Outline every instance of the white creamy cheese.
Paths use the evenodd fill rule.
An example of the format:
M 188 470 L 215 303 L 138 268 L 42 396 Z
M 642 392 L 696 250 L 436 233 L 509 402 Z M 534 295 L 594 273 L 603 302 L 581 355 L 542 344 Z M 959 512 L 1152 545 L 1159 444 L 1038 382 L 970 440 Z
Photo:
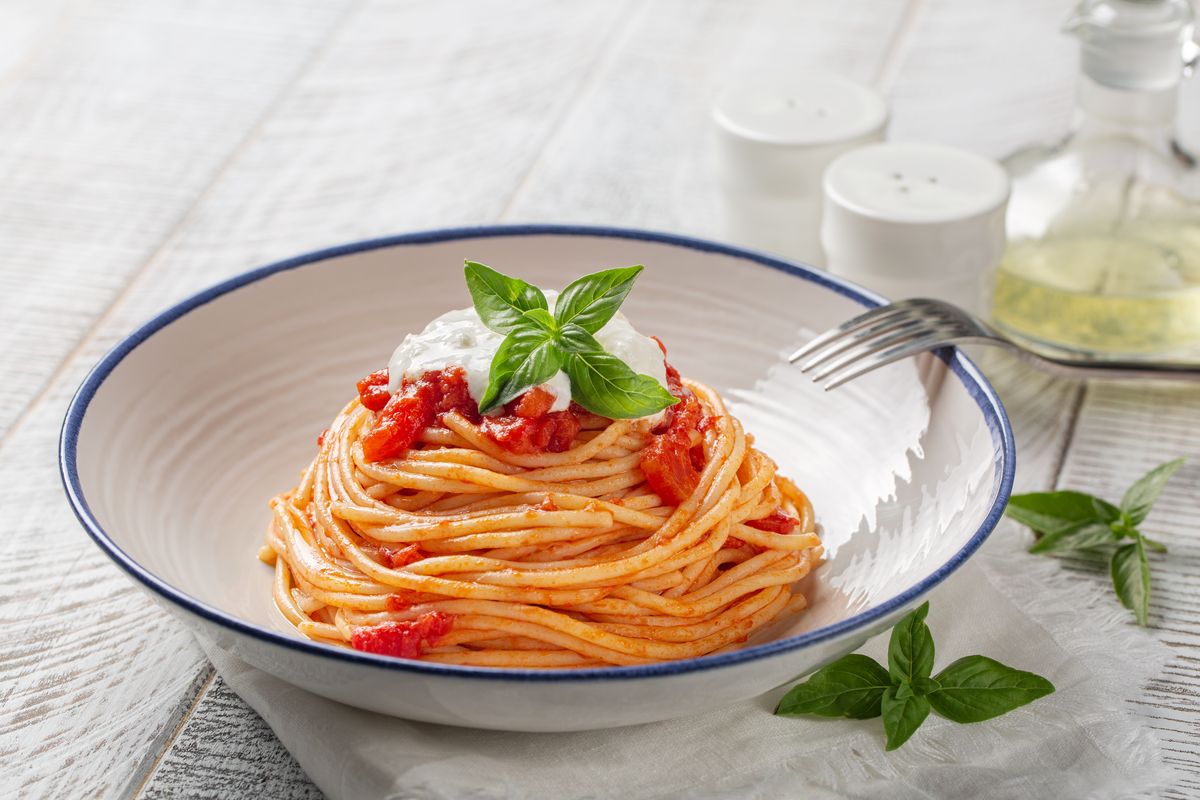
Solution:
M 487 387 L 491 362 L 504 337 L 487 329 L 473 307 L 450 311 L 434 319 L 419 334 L 408 334 L 389 360 L 389 391 L 395 394 L 404 378 L 416 379 L 428 371 L 457 367 L 464 369 L 470 394 L 477 403 Z M 618 313 L 594 336 L 604 349 L 623 361 L 635 372 L 648 375 L 666 386 L 666 372 L 662 351 L 654 340 L 638 333 L 622 314 Z M 540 387 L 555 397 L 551 411 L 565 411 L 572 400 L 569 378 L 561 370 Z M 558 292 L 545 292 L 552 308 L 556 302 Z

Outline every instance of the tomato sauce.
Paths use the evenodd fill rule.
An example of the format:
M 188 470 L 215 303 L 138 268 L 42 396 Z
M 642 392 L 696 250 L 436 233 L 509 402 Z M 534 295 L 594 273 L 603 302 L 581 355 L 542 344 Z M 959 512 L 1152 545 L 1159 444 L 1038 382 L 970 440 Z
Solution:
M 399 547 L 393 547 L 384 545 L 377 548 L 377 554 L 382 565 L 391 569 L 397 569 L 425 558 L 425 554 L 417 544 L 410 544 Z
M 373 626 L 356 628 L 351 635 L 351 645 L 356 650 L 383 655 L 412 659 L 419 658 L 427 648 L 433 647 L 453 628 L 454 616 L 440 611 L 429 611 L 413 620 L 405 621 L 392 621 Z
M 484 417 L 479 414 L 477 405 L 470 395 L 465 374 L 460 368 L 429 372 L 415 380 L 406 379 L 396 395 L 387 395 L 388 373 L 386 369 L 375 372 L 358 382 L 359 398 L 364 407 L 376 412 L 375 423 L 361 438 L 365 459 L 374 462 L 403 456 L 426 428 L 440 424 L 442 415 L 453 410 L 481 427 L 485 434 L 506 450 L 520 454 L 564 451 L 570 448 L 589 412 L 574 403 L 565 411 L 551 412 L 554 396 L 539 387 L 529 390 L 506 405 L 501 415 Z
M 640 464 L 649 485 L 665 504 L 680 505 L 695 491 L 706 460 L 702 444 L 692 445 L 692 434 L 703 430 L 709 424 L 695 395 L 683 386 L 679 372 L 667 362 L 667 390 L 681 401 L 666 410 L 664 421 L 655 431 L 645 449 Z M 665 347 L 656 339 L 663 350 L 665 359 Z
M 780 510 L 776 510 L 766 517 L 761 519 L 745 521 L 747 526 L 763 531 L 789 535 L 799 523 L 798 519 L 784 513 Z

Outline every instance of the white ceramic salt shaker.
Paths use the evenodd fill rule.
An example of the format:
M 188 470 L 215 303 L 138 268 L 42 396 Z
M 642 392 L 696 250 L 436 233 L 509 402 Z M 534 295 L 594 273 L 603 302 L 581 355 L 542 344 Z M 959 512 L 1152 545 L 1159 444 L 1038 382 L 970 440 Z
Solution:
M 829 271 L 866 286 L 893 300 L 918 296 L 945 299 L 977 313 L 985 308 L 993 272 L 1005 249 L 1005 211 L 1010 188 L 1007 174 L 996 162 L 971 152 L 943 145 L 901 143 L 869 145 L 838 157 L 826 168 L 823 181 L 824 201 L 822 236 Z
M 711 111 L 717 131 L 717 172 L 721 190 L 725 238 L 735 243 L 817 265 L 824 263 L 819 240 L 821 205 L 821 174 L 830 161 L 850 149 L 882 139 L 888 116 L 887 104 L 875 91 L 845 78 L 825 73 L 807 73 L 759 78 L 723 91 Z

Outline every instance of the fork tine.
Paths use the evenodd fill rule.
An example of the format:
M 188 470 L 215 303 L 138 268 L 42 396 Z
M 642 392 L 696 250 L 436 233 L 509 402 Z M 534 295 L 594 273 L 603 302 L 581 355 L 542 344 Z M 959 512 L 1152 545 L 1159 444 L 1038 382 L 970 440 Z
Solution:
M 794 352 L 788 359 L 789 363 L 793 363 L 847 334 L 878 321 L 896 314 L 903 313 L 907 315 L 919 301 L 911 300 L 904 300 L 893 304 L 877 307 L 855 317 L 818 336 Z
M 949 321 L 918 319 L 915 325 L 906 326 L 903 330 L 892 332 L 887 335 L 864 341 L 851 348 L 813 375 L 813 380 L 820 382 L 862 360 L 878 354 L 886 355 L 898 348 L 908 347 L 910 343 L 951 336 L 964 333 L 962 325 L 953 319 Z
M 800 366 L 801 372 L 806 372 L 856 346 L 864 346 L 886 334 L 893 334 L 927 325 L 927 320 L 923 317 L 914 315 L 913 311 L 905 311 L 889 315 L 881 316 L 878 322 L 846 334 L 817 351 L 814 355 Z
M 947 337 L 945 334 L 932 332 L 890 349 L 869 354 L 849 365 L 840 372 L 834 374 L 824 383 L 824 389 L 828 391 L 871 371 L 919 353 L 965 341 L 975 338 L 965 331 L 959 331 L 964 335 Z

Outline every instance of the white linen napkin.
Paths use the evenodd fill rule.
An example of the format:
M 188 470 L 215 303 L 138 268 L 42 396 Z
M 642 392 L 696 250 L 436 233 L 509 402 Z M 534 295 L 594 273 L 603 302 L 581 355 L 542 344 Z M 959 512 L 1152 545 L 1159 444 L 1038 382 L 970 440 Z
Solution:
M 1167 661 L 1168 649 L 1130 623 L 1130 615 L 1094 583 L 1073 579 L 1050 559 L 1024 554 L 1029 538 L 1011 523 L 1004 523 L 985 548 L 932 594 L 929 618 L 937 649 L 935 671 L 963 655 L 982 654 L 1050 678 L 1057 692 L 1000 718 L 971 725 L 956 725 L 933 715 L 900 750 L 885 753 L 881 720 L 780 719 L 770 713 L 785 688 L 736 707 L 678 720 L 619 729 L 563 734 L 534 734 L 470 730 L 400 720 L 349 707 L 313 695 L 221 654 L 209 653 L 224 679 L 274 730 L 308 775 L 333 800 L 365 798 L 548 798 L 775 798 L 780 797 L 933 798 L 1122 797 L 1169 784 L 1174 773 L 1161 762 L 1158 740 L 1131 700 Z M 887 635 L 882 635 L 861 650 L 886 664 Z

